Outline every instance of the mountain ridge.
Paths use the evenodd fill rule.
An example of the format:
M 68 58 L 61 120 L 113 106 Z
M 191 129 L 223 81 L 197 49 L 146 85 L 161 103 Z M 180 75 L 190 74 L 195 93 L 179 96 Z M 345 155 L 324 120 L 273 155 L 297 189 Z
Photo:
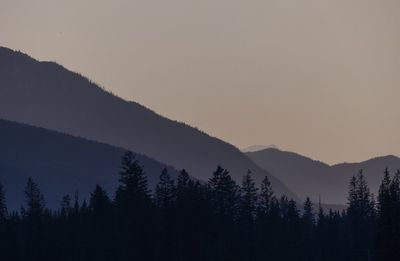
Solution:
M 121 158 L 125 150 L 117 147 L 41 128 L 15 122 L 0 119 L 0 181 L 3 183 L 10 209 L 16 209 L 24 202 L 23 190 L 28 177 L 32 177 L 39 185 L 50 208 L 57 208 L 62 196 L 68 194 L 72 196 L 78 190 L 81 198 L 88 199 L 89 194 L 94 188 L 97 183 L 105 188 L 112 198 L 117 185 Z M 135 157 L 143 167 L 149 182 L 149 188 L 153 189 L 163 168 L 167 168 L 173 178 L 177 177 L 177 170 L 144 155 L 134 153 Z
M 133 101 L 127 101 L 112 94 L 81 75 L 70 71 L 53 62 L 40 62 L 7 48 L 0 49 L 0 118 L 11 120 L 90 139 L 128 149 L 150 156 L 165 164 L 169 164 L 179 169 L 186 168 L 194 177 L 205 180 L 209 178 L 218 164 L 230 170 L 233 177 L 237 182 L 241 182 L 241 178 L 249 169 L 253 172 L 255 180 L 259 183 L 265 175 L 269 177 L 278 194 L 285 194 L 290 197 L 297 198 L 283 183 L 266 170 L 260 168 L 235 147 L 227 142 L 220 140 L 186 124 L 168 119 Z
M 267 149 L 262 151 L 246 153 L 253 161 L 261 167 L 267 168 L 284 182 L 292 190 L 302 199 L 308 196 L 316 203 L 322 198 L 324 203 L 331 204 L 344 204 L 346 200 L 348 185 L 351 176 L 357 174 L 360 169 L 362 169 L 372 191 L 376 196 L 386 166 L 392 173 L 400 168 L 400 158 L 394 155 L 381 156 L 372 158 L 358 163 L 343 163 L 332 165 L 310 158 L 294 152 L 282 151 L 275 149 Z

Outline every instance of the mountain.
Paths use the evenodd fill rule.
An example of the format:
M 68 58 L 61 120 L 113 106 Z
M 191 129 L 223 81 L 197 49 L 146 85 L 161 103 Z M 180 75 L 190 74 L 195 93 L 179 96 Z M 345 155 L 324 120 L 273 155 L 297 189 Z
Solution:
M 400 158 L 393 156 L 380 157 L 357 163 L 348 163 L 333 165 L 329 165 L 292 152 L 283 151 L 275 149 L 266 149 L 261 151 L 247 153 L 248 157 L 261 167 L 269 170 L 281 180 L 295 193 L 302 199 L 308 196 L 316 203 L 320 198 L 323 203 L 332 204 L 342 204 L 346 203 L 349 182 L 352 175 L 357 174 L 360 169 L 362 169 L 372 192 L 376 195 L 383 177 L 383 173 L 386 167 L 393 172 L 400 168 Z
M 32 177 L 40 186 L 49 207 L 58 207 L 62 197 L 67 194 L 72 195 L 78 190 L 81 198 L 88 198 L 89 193 L 93 190 L 97 183 L 109 191 L 109 196 L 114 197 L 113 193 L 117 185 L 120 162 L 125 150 L 120 148 L 71 136 L 40 128 L 3 120 L 0 120 L 0 180 L 4 186 L 8 203 L 11 209 L 17 209 L 24 201 L 23 190 L 28 177 Z M 167 166 L 143 155 L 135 154 L 148 176 L 149 186 L 153 187 L 157 181 L 162 169 Z M 177 177 L 177 172 L 174 168 L 168 167 L 172 177 Z
M 179 169 L 186 168 L 192 176 L 206 181 L 219 164 L 230 170 L 234 179 L 240 182 L 244 174 L 250 169 L 253 173 L 256 182 L 260 182 L 265 175 L 267 175 L 278 194 L 285 194 L 292 198 L 296 197 L 286 186 L 267 171 L 259 167 L 235 147 L 188 125 L 167 119 L 137 103 L 124 100 L 111 94 L 80 75 L 72 72 L 53 62 L 40 62 L 22 53 L 5 48 L 0 48 L 0 118 L 7 119 L 69 134 L 132 150 L 152 157 L 161 162 L 169 164 Z
M 246 153 L 247 152 L 254 152 L 264 150 L 270 148 L 278 149 L 278 147 L 276 145 L 272 144 L 268 145 L 254 145 L 247 147 L 241 149 L 241 151 Z

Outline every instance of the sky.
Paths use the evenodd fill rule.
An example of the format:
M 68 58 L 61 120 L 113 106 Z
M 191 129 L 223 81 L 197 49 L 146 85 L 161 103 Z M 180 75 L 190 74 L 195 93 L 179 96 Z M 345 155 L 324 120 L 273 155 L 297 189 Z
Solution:
M 274 144 L 283 149 L 293 151 L 330 163 L 361 161 L 375 156 L 391 154 L 400 155 L 400 15 L 400 1 L 396 0 L 170 0 L 67 0 L 0 0 L 0 45 L 25 52 L 37 59 L 55 61 L 71 70 L 79 72 L 117 95 L 140 103 L 166 117 L 185 122 L 241 148 L 256 144 Z

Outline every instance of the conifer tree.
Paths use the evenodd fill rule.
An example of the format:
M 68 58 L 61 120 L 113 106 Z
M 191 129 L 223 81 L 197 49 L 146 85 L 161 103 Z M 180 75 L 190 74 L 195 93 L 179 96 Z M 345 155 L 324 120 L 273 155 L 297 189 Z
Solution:
M 119 175 L 119 185 L 116 192 L 115 201 L 118 219 L 117 227 L 122 232 L 118 233 L 119 241 L 117 246 L 120 260 L 149 260 L 151 257 L 150 245 L 153 240 L 152 235 L 153 223 L 152 205 L 150 192 L 147 186 L 147 179 L 143 169 L 135 158 L 133 152 L 127 151 L 124 155 L 121 162 L 121 167 Z
M 161 173 L 158 184 L 157 184 L 155 192 L 156 192 L 156 203 L 159 208 L 170 208 L 172 205 L 175 199 L 175 185 L 174 180 L 172 180 L 166 168 L 164 168 Z
M 363 249 L 364 255 L 354 252 L 353 255 L 354 260 L 362 260 L 372 248 L 374 233 L 375 211 L 374 200 L 361 169 L 358 174 L 351 179 L 349 188 L 348 205 L 348 217 L 350 225 L 350 232 L 353 249 Z
M 111 203 L 106 191 L 100 186 L 96 184 L 95 190 L 91 193 L 90 198 L 89 208 L 95 216 L 102 216 L 106 214 L 109 211 Z
M 241 218 L 246 220 L 246 222 L 253 223 L 256 212 L 257 203 L 258 195 L 258 190 L 255 186 L 255 182 L 253 180 L 251 176 L 251 171 L 248 171 L 246 175 L 243 178 L 242 185 L 240 189 L 240 195 L 239 214 Z
M 258 191 L 253 180 L 251 176 L 251 172 L 250 169 L 243 178 L 242 185 L 240 189 L 239 209 L 238 218 L 239 230 L 242 232 L 238 235 L 243 241 L 241 248 L 241 260 L 253 260 L 254 258 L 254 220 L 256 215 L 257 203 L 258 196 L 257 191 Z
M 6 202 L 4 189 L 2 183 L 0 183 L 0 222 L 4 221 L 7 217 L 7 207 Z
M 261 184 L 261 186 L 258 204 L 258 214 L 259 216 L 263 215 L 265 216 L 269 213 L 274 195 L 271 184 L 267 176 L 265 176 Z
M 304 203 L 302 219 L 305 225 L 309 227 L 314 226 L 315 224 L 315 213 L 314 215 L 312 203 L 309 197 L 307 197 L 305 203 Z
M 40 218 L 43 213 L 45 208 L 45 204 L 44 197 L 40 191 L 39 187 L 38 187 L 37 183 L 34 182 L 32 178 L 29 178 L 25 187 L 24 193 L 25 191 L 26 208 L 25 213 L 28 218 L 32 219 L 36 219 Z
M 189 185 L 190 179 L 189 175 L 185 169 L 184 169 L 180 171 L 177 180 L 177 189 L 178 193 L 183 193 L 187 190 Z
M 70 215 L 72 210 L 71 203 L 71 197 L 68 195 L 64 195 L 61 201 L 61 215 L 62 217 L 66 217 Z
M 210 259 L 220 260 L 227 256 L 229 260 L 233 258 L 236 249 L 233 248 L 234 236 L 234 223 L 237 217 L 239 190 L 238 186 L 229 174 L 229 171 L 219 166 L 218 166 L 208 183 L 209 193 L 208 195 L 213 217 L 212 222 L 213 225 L 212 230 L 216 232 L 211 240 L 219 243 L 216 245 L 212 245 L 213 249 L 209 250 L 212 256 Z
M 208 183 L 210 189 L 211 195 L 211 202 L 213 205 L 214 211 L 216 211 L 216 214 L 224 217 L 235 218 L 237 211 L 237 202 L 239 189 L 235 182 L 231 177 L 228 170 L 224 169 L 219 165 Z
M 139 163 L 135 158 L 133 153 L 131 151 L 127 151 L 122 158 L 120 176 L 119 181 L 119 185 L 118 189 L 116 193 L 116 200 L 117 204 L 127 204 L 129 205 L 141 202 L 145 202 L 150 200 L 150 192 L 147 185 L 147 179 L 143 170 Z

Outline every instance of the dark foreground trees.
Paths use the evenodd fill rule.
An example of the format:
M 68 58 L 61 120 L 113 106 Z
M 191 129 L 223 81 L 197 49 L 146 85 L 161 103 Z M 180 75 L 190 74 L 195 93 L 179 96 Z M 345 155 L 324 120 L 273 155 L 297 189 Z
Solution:
M 110 195 L 101 187 L 96 185 L 87 202 L 80 202 L 78 197 L 64 196 L 57 211 L 47 209 L 38 184 L 29 178 L 25 190 L 26 202 L 20 212 L 8 212 L 3 188 L 0 183 L 0 260 L 41 260 L 72 260 L 120 260 L 217 261 L 302 260 L 306 261 L 333 260 L 400 260 L 400 171 L 393 176 L 386 170 L 376 203 L 361 172 L 350 180 L 347 210 L 340 213 L 327 210 L 315 205 L 307 198 L 300 208 L 295 201 L 284 197 L 276 198 L 267 176 L 259 187 L 254 183 L 250 170 L 244 177 L 240 187 L 231 177 L 226 169 L 218 167 L 206 184 L 191 178 L 184 169 L 174 181 L 165 168 L 160 173 L 160 179 L 153 194 L 149 191 L 145 172 L 129 151 L 122 158 L 119 185 L 114 195 Z

